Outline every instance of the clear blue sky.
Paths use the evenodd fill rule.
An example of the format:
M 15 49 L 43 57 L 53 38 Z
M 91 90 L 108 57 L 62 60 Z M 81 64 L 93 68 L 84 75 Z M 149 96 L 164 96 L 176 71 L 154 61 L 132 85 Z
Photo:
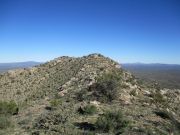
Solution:
M 180 64 L 180 0 L 0 0 L 0 62 L 33 61 L 45 61 L 64 55 L 77 56 L 88 55 L 86 54 L 97 52 L 110 57 L 121 62 L 169 63 L 173 63 Z

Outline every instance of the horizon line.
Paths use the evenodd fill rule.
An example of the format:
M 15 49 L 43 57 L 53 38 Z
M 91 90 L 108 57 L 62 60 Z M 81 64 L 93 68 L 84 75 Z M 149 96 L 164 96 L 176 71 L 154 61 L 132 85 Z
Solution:
M 165 63 L 161 62 L 163 63 L 159 62 L 157 62 L 151 63 L 153 62 L 148 63 L 144 62 L 120 62 L 116 61 L 121 65 L 129 65 L 127 64 L 131 65 L 129 64 L 140 65 L 179 65 L 180 67 L 180 64 L 176 63 Z M 52 60 L 44 61 L 39 61 L 30 60 L 26 61 L 19 61 L 5 62 L 0 62 L 0 64 L 12 64 L 27 63 L 38 63 L 36 64 L 40 63 L 38 64 L 45 63 L 50 61 Z

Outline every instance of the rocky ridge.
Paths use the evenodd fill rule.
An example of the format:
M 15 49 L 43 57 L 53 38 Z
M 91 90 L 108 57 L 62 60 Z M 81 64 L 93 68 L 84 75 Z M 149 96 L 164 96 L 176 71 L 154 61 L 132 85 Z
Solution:
M 12 118 L 13 127 L 9 129 L 0 130 L 0 134 L 9 134 L 16 135 L 20 134 L 24 135 L 29 134 L 53 134 L 51 135 L 68 134 L 117 134 L 116 131 L 104 132 L 96 130 L 96 120 L 108 110 L 121 110 L 131 124 L 121 134 L 165 134 L 178 134 L 180 129 L 180 110 L 179 106 L 180 100 L 180 94 L 179 90 L 172 90 L 166 89 L 160 90 L 158 87 L 148 88 L 142 84 L 139 84 L 134 77 L 128 72 L 122 69 L 118 63 L 100 54 L 93 54 L 86 56 L 77 58 L 71 57 L 60 57 L 41 65 L 27 69 L 12 70 L 0 75 L 0 97 L 2 101 L 8 101 L 13 100 L 19 105 L 19 111 L 17 115 L 13 115 Z M 109 88 L 112 83 L 116 85 L 114 85 L 117 90 L 115 94 L 117 96 L 110 102 L 106 102 L 98 99 L 104 96 L 97 92 L 98 88 L 105 87 Z M 83 115 L 79 114 L 78 110 L 83 111 L 83 107 L 89 105 L 95 105 L 98 111 L 92 115 Z M 104 74 L 108 74 L 107 76 L 112 78 L 107 81 L 109 85 L 104 84 L 99 86 L 97 81 L 103 78 Z M 117 82 L 110 82 L 114 78 L 118 80 Z M 111 92 L 108 96 L 113 96 Z M 103 93 L 104 95 L 104 91 L 99 91 Z M 109 75 L 110 72 L 113 75 Z

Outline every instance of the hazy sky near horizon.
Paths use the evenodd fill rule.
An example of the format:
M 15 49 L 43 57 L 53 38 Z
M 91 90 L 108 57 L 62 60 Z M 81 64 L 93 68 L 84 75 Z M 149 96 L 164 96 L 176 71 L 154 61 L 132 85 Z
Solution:
M 65 55 L 72 56 L 79 56 L 86 55 L 90 53 L 101 53 L 118 61 L 125 63 L 139 62 L 148 63 L 161 63 L 180 64 L 180 0 L 0 0 L 0 63 L 5 62 L 36 61 L 47 61 L 57 57 Z

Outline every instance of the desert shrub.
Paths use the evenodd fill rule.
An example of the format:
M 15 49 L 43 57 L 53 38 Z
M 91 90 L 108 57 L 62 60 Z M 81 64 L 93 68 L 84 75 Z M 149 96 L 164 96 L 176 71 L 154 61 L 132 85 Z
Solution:
M 162 111 L 155 111 L 154 113 L 158 116 L 159 116 L 164 119 L 170 119 L 171 118 L 169 113 L 166 111 L 160 110 Z
M 69 113 L 61 112 L 58 111 L 54 112 L 55 111 L 45 114 L 40 115 L 35 121 L 37 121 L 33 124 L 33 128 L 38 130 L 51 131 L 55 131 L 60 134 L 61 134 L 61 133 L 64 129 L 67 125 L 68 126 L 69 121 L 69 117 L 70 117 Z
M 160 110 L 153 112 L 158 116 L 159 116 L 164 119 L 169 119 L 170 120 L 172 125 L 171 126 L 170 128 L 174 130 L 173 131 L 176 135 L 176 133 L 179 134 L 180 132 L 180 123 L 177 119 L 177 118 L 173 116 L 172 112 L 169 112 L 165 110 Z
M 17 104 L 13 101 L 8 102 L 4 101 L 0 101 L 0 129 L 4 129 L 9 128 L 12 124 L 11 119 L 10 121 L 11 115 L 19 114 L 18 113 L 19 110 Z
M 62 103 L 63 102 L 59 99 L 53 99 L 50 101 L 50 105 L 53 107 L 56 107 Z
M 97 107 L 93 105 L 87 105 L 83 107 L 80 107 L 78 110 L 78 111 L 80 114 L 87 115 L 92 115 L 96 113 L 97 111 Z
M 94 124 L 87 122 L 79 122 L 81 123 L 77 122 L 73 124 L 80 129 L 86 131 L 84 130 L 89 131 L 95 131 L 95 129 Z M 87 133 L 88 133 L 88 132 L 87 131 Z M 93 133 L 93 135 L 94 135 L 94 134 Z
M 164 107 L 162 106 L 167 107 L 168 104 L 167 104 L 166 100 L 162 94 L 158 91 L 156 92 L 151 95 L 153 99 L 153 101 L 152 102 L 159 106 Z
M 4 115 L 0 115 L 0 129 L 4 129 L 8 128 L 11 124 L 11 121 L 8 119 L 10 118 Z
M 134 129 L 132 130 L 135 131 L 139 134 L 142 135 L 155 135 L 156 132 L 152 131 L 155 129 L 147 127 L 144 128 L 140 127 L 142 128 Z M 162 133 L 158 133 L 160 134 L 156 134 L 159 135 L 165 135 Z
M 8 102 L 4 101 L 0 101 L 0 112 L 1 116 L 2 114 L 6 115 L 10 114 L 8 115 L 13 115 L 18 114 L 19 109 L 18 108 L 17 104 L 13 101 Z
M 121 133 L 125 130 L 124 129 L 128 127 L 129 123 L 129 121 L 125 119 L 121 111 L 117 110 L 119 111 L 108 111 L 98 118 L 95 124 L 96 128 L 101 131 L 104 132 L 111 132 L 116 134 Z
M 80 101 L 80 102 L 85 100 L 88 99 L 87 92 L 87 90 L 84 90 L 84 89 L 76 93 L 76 100 Z
M 99 78 L 98 78 L 96 83 L 90 87 L 90 91 L 94 92 L 93 93 L 93 96 L 98 100 L 101 102 L 111 102 L 116 99 L 117 99 L 118 95 L 118 91 L 119 91 L 121 85 L 120 83 L 121 77 L 120 72 L 115 71 L 113 72 L 107 73 L 103 75 Z
M 130 78 L 128 78 L 127 82 L 129 82 L 133 85 L 137 84 L 136 83 L 135 79 L 136 81 L 135 76 L 132 75 Z
M 16 94 L 19 95 L 21 95 L 23 93 L 19 90 L 17 90 Z
M 132 90 L 130 93 L 130 95 L 135 96 L 137 96 L 137 94 L 136 90 Z

